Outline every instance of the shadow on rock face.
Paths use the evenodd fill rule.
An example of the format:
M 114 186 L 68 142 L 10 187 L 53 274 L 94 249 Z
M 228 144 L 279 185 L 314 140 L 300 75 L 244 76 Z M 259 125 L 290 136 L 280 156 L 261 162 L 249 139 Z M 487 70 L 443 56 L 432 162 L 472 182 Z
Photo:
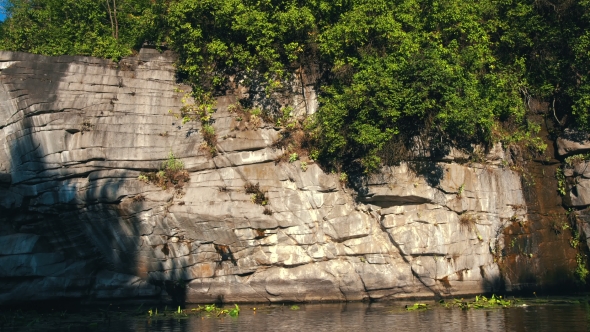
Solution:
M 409 167 L 418 175 L 424 178 L 429 186 L 434 187 L 438 186 L 443 178 L 444 174 L 444 170 L 442 166 L 438 163 L 434 161 L 417 161 L 409 163 Z
M 0 52 L 0 62 L 10 62 L 0 73 L 0 138 L 5 139 L 6 150 L 0 152 L 0 304 L 62 299 L 86 302 L 122 299 L 159 300 L 165 290 L 175 303 L 184 304 L 185 276 L 180 273 L 163 273 L 152 276 L 154 271 L 182 271 L 185 263 L 178 257 L 187 245 L 170 231 L 175 220 L 166 211 L 175 194 L 137 180 L 141 171 L 157 171 L 174 145 L 180 152 L 191 151 L 200 143 L 198 135 L 179 133 L 184 140 L 178 143 L 173 135 L 162 134 L 172 120 L 162 116 L 168 109 L 181 106 L 180 97 L 174 94 L 175 80 L 171 57 L 167 60 L 153 49 L 126 60 L 130 66 L 118 66 L 107 60 L 84 57 L 49 57 L 19 53 Z M 153 72 L 158 72 L 161 80 L 155 83 L 149 79 Z

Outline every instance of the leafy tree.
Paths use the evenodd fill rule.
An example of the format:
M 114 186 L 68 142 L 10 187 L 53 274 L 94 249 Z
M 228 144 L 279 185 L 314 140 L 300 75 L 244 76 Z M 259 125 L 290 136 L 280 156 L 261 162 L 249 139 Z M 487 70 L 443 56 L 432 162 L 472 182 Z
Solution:
M 149 0 L 103 0 L 99 1 L 91 0 L 10 0 L 3 2 L 8 14 L 6 21 L 2 23 L 0 47 L 4 49 L 50 55 L 74 54 L 83 55 L 90 55 L 117 59 L 131 54 L 133 49 L 139 48 L 145 40 L 154 37 L 156 23 L 159 19 L 157 14 L 158 4 Z
M 439 134 L 450 140 L 466 140 L 476 142 L 492 142 L 495 123 L 502 118 L 510 118 L 514 121 L 523 121 L 524 109 L 519 90 L 523 86 L 522 67 L 500 62 L 496 56 L 492 36 L 497 33 L 496 8 L 487 2 L 464 3 L 457 1 L 401 1 L 359 0 L 339 21 L 324 31 L 320 37 L 322 49 L 333 64 L 332 70 L 336 83 L 325 87 L 322 99 L 322 110 L 317 116 L 323 134 L 319 139 L 326 155 L 336 159 L 347 158 L 351 161 L 358 160 L 366 170 L 374 170 L 381 162 L 380 152 L 389 141 L 411 122 L 419 131 L 428 130 L 430 135 Z

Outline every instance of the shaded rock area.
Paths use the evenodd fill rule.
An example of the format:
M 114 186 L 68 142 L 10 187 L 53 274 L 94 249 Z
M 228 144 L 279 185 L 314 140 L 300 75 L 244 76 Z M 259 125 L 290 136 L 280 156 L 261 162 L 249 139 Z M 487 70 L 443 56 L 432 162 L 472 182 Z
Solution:
M 528 205 L 535 199 L 524 191 L 520 174 L 502 166 L 503 151 L 496 152 L 492 163 L 463 165 L 452 162 L 465 157 L 456 152 L 456 157 L 427 162 L 419 167 L 411 163 L 383 168 L 379 174 L 358 180 L 355 190 L 343 186 L 336 174 L 324 173 L 316 163 L 275 163 L 285 151 L 272 147 L 281 134 L 279 129 L 261 122 L 247 124 L 229 107 L 241 97 L 229 93 L 218 98 L 214 118 L 218 155 L 209 157 L 198 122 L 183 122 L 172 115 L 186 103 L 188 87 L 176 83 L 173 54 L 145 48 L 136 56 L 117 63 L 86 57 L 49 57 L 0 51 L 0 200 L 0 304 L 42 300 L 71 299 L 88 302 L 121 299 L 147 299 L 194 303 L 227 302 L 343 301 L 445 296 L 504 291 L 507 249 L 505 235 L 515 222 L 529 223 Z M 164 190 L 139 179 L 141 172 L 158 171 L 171 152 L 184 163 L 191 179 L 181 188 Z M 312 89 L 301 83 L 291 100 L 295 114 L 310 114 L 318 106 Z M 257 184 L 265 196 L 265 206 L 255 204 L 246 184 Z M 551 278 L 542 277 L 532 283 L 551 286 Z M 520 282 L 510 278 L 510 289 L 517 289 Z
M 580 246 L 573 248 L 571 240 L 577 235 L 573 231 L 576 223 L 572 221 L 573 214 L 564 207 L 564 201 L 558 192 L 558 171 L 562 166 L 560 161 L 549 156 L 559 156 L 555 152 L 555 145 L 547 139 L 549 135 L 544 124 L 540 133 L 548 147 L 544 155 L 529 161 L 525 165 L 521 181 L 527 208 L 527 218 L 523 218 L 519 215 L 514 215 L 509 218 L 507 227 L 503 230 L 504 238 L 504 246 L 501 250 L 501 255 L 498 260 L 507 291 L 520 291 L 529 294 L 540 289 L 549 288 L 555 291 L 565 291 L 574 289 L 583 283 L 573 274 L 576 269 L 576 255 L 585 249 Z M 539 123 L 544 123 L 542 119 L 537 119 Z M 559 150 L 559 138 L 557 146 Z
M 590 150 L 590 133 L 574 130 L 567 130 L 563 136 L 558 138 L 557 145 L 560 154 L 568 156 L 563 164 L 562 171 L 563 176 L 559 181 L 558 185 L 562 190 L 564 194 L 564 205 L 569 208 L 568 218 L 577 233 L 581 235 L 586 248 L 590 248 Z
M 590 151 L 590 134 L 576 130 L 570 129 L 566 129 L 562 135 L 558 137 L 556 143 L 558 150 L 559 156 L 564 156 L 576 154 Z

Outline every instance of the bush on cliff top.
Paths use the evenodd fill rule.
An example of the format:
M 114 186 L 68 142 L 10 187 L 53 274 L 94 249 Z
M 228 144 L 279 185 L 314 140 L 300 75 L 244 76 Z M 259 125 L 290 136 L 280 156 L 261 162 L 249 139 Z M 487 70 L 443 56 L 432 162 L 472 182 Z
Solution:
M 434 137 L 459 144 L 526 141 L 534 148 L 542 147 L 535 135 L 539 127 L 526 118 L 526 106 L 532 97 L 547 100 L 552 107 L 548 115 L 562 125 L 573 123 L 588 128 L 590 80 L 590 1 L 559 1 L 487 0 L 468 2 L 456 0 L 256 0 L 102 0 L 7 0 L 9 19 L 0 26 L 0 46 L 5 49 L 45 54 L 85 54 L 117 59 L 131 53 L 146 41 L 168 46 L 179 54 L 178 67 L 193 85 L 195 94 L 201 95 L 229 86 L 228 77 L 235 74 L 245 85 L 254 84 L 264 87 L 267 94 L 283 89 L 296 69 L 315 67 L 320 75 L 320 108 L 307 132 L 320 153 L 320 159 L 329 164 L 356 164 L 369 171 L 377 168 L 383 161 L 385 147 L 395 142 L 405 143 L 415 135 Z

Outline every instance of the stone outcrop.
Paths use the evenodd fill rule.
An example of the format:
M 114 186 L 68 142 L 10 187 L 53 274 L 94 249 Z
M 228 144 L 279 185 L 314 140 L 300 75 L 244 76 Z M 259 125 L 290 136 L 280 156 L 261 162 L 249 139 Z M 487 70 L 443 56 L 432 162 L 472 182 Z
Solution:
M 562 135 L 558 137 L 556 142 L 558 150 L 558 154 L 561 156 L 566 156 L 590 151 L 590 135 L 587 133 L 575 130 L 570 129 L 566 129 Z
M 499 165 L 457 164 L 450 159 L 384 168 L 378 175 L 355 180 L 355 190 L 344 186 L 336 174 L 327 174 L 312 162 L 274 162 L 285 152 L 272 146 L 280 138 L 281 130 L 260 121 L 247 124 L 230 106 L 240 97 L 230 94 L 218 98 L 214 118 L 218 155 L 210 157 L 197 122 L 184 122 L 172 115 L 185 104 L 187 87 L 176 83 L 173 54 L 144 49 L 135 57 L 123 59 L 119 64 L 88 57 L 50 57 L 8 52 L 0 52 L 0 222 L 0 303 L 68 298 L 86 301 L 122 299 L 160 299 L 191 303 L 271 301 L 338 301 L 462 295 L 503 290 L 506 282 L 518 289 L 518 280 L 505 280 L 499 262 L 505 245 L 503 232 L 511 223 L 527 221 L 527 206 L 519 173 Z M 141 172 L 158 171 L 171 152 L 183 162 L 191 178 L 182 188 L 165 190 L 139 179 Z M 303 113 L 302 107 L 316 106 L 309 86 L 293 97 L 296 114 Z M 257 205 L 245 190 L 247 184 L 258 184 L 266 199 L 265 206 Z
M 590 162 L 588 159 L 588 153 L 590 150 L 590 134 L 581 131 L 568 129 L 562 136 L 557 139 L 557 145 L 560 155 L 570 156 L 564 160 L 566 161 L 563 167 L 563 177 L 560 181 L 559 185 L 565 194 L 564 203 L 571 208 L 573 213 L 577 218 L 577 229 L 585 238 L 586 245 L 590 248 Z

